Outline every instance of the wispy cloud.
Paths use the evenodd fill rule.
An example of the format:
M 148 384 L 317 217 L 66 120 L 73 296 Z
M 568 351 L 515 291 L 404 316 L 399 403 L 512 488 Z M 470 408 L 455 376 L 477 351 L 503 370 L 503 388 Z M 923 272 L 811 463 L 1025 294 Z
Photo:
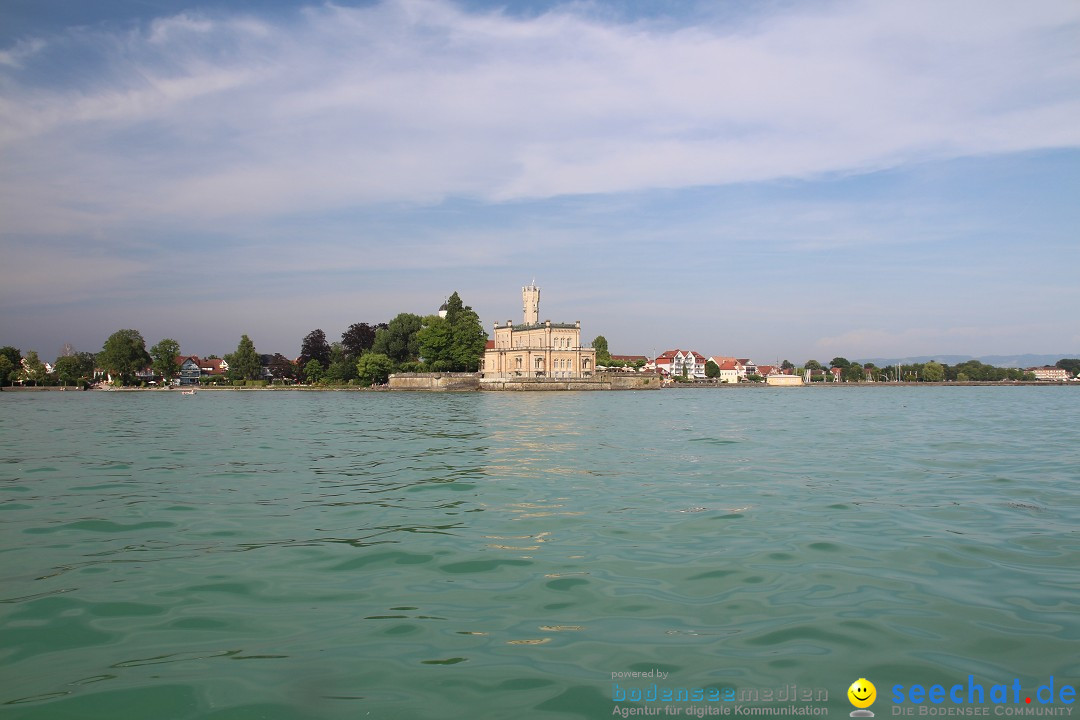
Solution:
M 1080 145 L 1080 6 L 1066 0 L 1021 6 L 1006 2 L 825 3 L 782 15 L 681 27 L 671 23 L 615 22 L 580 13 L 572 6 L 525 18 L 494 12 L 469 12 L 441 0 L 392 0 L 367 8 L 315 7 L 283 20 L 186 14 L 161 19 L 135 31 L 80 30 L 27 42 L 4 52 L 0 69 L 1 214 L 9 231 L 40 232 L 42 215 L 51 218 L 51 229 L 144 219 L 247 217 L 388 202 L 431 202 L 455 195 L 494 201 L 857 172 L 928 159 Z M 66 56 L 82 65 L 52 76 L 47 71 Z
M 1004 0 L 741 4 L 737 14 L 703 3 L 692 20 L 668 17 L 627 18 L 603 3 L 571 3 L 533 14 L 471 9 L 443 0 L 386 0 L 362 7 L 314 6 L 270 14 L 191 11 L 134 25 L 103 22 L 24 39 L 0 51 L 0 295 L 5 335 L 44 333 L 61 324 L 95 338 L 117 322 L 174 327 L 216 352 L 247 330 L 284 349 L 317 324 L 330 328 L 425 308 L 458 288 L 488 321 L 507 318 L 515 285 L 537 274 L 554 319 L 578 319 L 633 349 L 700 342 L 704 351 L 746 353 L 792 345 L 854 354 L 897 345 L 935 351 L 944 343 L 1045 343 L 1063 333 L 1046 324 L 1026 335 L 1016 297 L 1029 293 L 1075 305 L 1072 190 L 1080 131 L 1080 5 L 1071 0 L 1019 5 Z M 702 322 L 714 306 L 676 313 L 663 299 L 642 301 L 658 288 L 746 305 L 725 323 Z M 1039 244 L 1049 253 L 1013 253 L 1014 243 Z M 794 320 L 793 307 L 813 313 L 813 325 Z M 908 315 L 887 313 L 914 296 Z M 952 299 L 948 321 L 935 315 Z M 1035 181 L 1011 176 L 1023 166 Z

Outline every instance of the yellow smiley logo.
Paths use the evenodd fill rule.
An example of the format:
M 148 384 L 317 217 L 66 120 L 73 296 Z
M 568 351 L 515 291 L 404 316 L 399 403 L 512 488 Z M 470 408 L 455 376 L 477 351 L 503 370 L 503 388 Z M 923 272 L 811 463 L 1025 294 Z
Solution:
M 853 706 L 861 709 L 866 708 L 873 704 L 876 698 L 876 688 L 871 682 L 864 678 L 860 678 L 852 684 L 848 689 L 848 697 Z

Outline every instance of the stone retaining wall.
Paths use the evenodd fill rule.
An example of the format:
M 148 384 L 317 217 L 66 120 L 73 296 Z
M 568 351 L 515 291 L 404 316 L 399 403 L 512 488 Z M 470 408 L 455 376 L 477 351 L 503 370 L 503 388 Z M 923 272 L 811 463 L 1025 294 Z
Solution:
M 389 376 L 389 386 L 391 390 L 448 392 L 446 391 L 551 391 L 638 390 L 661 389 L 661 379 L 655 375 L 606 374 L 602 373 L 590 378 L 482 378 L 479 373 L 400 373 Z
M 390 376 L 389 381 L 390 390 L 433 391 L 476 391 L 480 389 L 480 375 L 476 373 L 399 373 Z
M 480 381 L 480 389 L 487 391 L 585 391 L 608 390 L 648 390 L 661 388 L 661 379 L 655 375 L 610 374 L 602 373 L 589 378 L 485 378 Z

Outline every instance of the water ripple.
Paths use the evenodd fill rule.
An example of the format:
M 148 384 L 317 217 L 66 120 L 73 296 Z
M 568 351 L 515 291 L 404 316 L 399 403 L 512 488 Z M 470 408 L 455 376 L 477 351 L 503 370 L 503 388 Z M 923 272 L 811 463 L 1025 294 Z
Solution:
M 384 393 L 200 393 L 196 404 L 162 393 L 11 394 L 0 403 L 0 583 L 0 665 L 6 678 L 0 701 L 27 718 L 115 716 L 136 705 L 160 716 L 219 717 L 609 717 L 611 672 L 664 667 L 681 686 L 829 687 L 854 674 L 912 684 L 956 676 L 1017 677 L 1028 684 L 1076 676 L 1080 574 L 1080 431 L 1074 393 L 1033 388 L 853 389 L 842 392 L 703 392 L 416 395 Z M 159 429 L 184 426 L 183 443 L 161 442 Z M 828 703 L 833 713 L 849 712 L 840 687 Z

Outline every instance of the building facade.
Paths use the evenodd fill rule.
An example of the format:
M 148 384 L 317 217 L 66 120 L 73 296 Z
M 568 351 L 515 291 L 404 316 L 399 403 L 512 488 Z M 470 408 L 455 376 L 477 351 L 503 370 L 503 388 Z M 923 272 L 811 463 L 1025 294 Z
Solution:
M 177 358 L 179 361 L 179 370 L 178 381 L 180 385 L 195 385 L 199 383 L 199 379 L 201 375 L 200 358 L 197 356 L 181 356 Z
M 522 287 L 524 323 L 515 325 L 509 319 L 505 325 L 494 324 L 494 339 L 490 340 L 481 363 L 481 371 L 485 378 L 535 377 L 564 378 L 591 377 L 595 371 L 596 357 L 595 349 L 581 346 L 580 321 L 570 324 L 539 320 L 540 288 L 534 285 Z
M 709 360 L 715 362 L 719 371 L 716 380 L 721 383 L 729 383 L 733 384 L 745 379 L 745 369 L 736 358 L 718 357 L 710 357 Z
M 1036 380 L 1043 381 L 1066 381 L 1071 379 L 1071 375 L 1067 370 L 1053 366 L 1044 366 L 1040 367 L 1034 367 L 1026 368 L 1024 371 L 1034 373 Z
M 694 379 L 705 379 L 705 366 L 707 359 L 701 354 L 692 350 L 673 349 L 666 351 L 656 358 L 654 362 L 655 369 L 663 374 L 671 376 L 681 376 Z

